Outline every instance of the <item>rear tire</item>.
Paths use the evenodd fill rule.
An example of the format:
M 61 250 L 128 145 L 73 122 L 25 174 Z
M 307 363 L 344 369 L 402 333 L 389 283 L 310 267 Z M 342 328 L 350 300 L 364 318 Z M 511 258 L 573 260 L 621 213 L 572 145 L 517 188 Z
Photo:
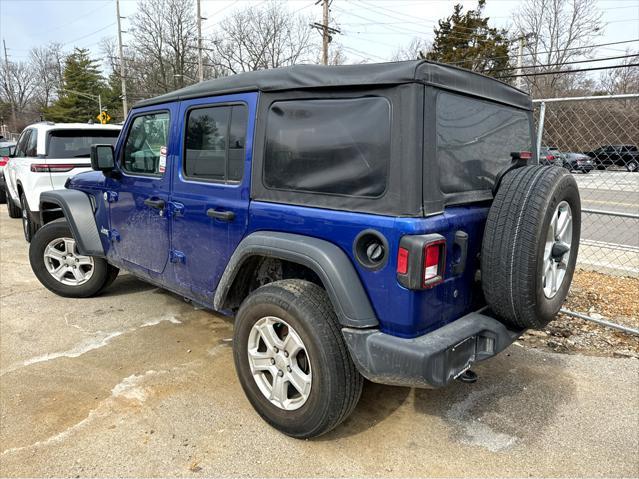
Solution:
M 0 189 L 0 204 L 5 203 L 6 203 L 7 199 L 7 194 L 5 189 Z
M 236 317 L 234 336 L 234 357 L 237 374 L 246 396 L 260 416 L 273 427 L 290 436 L 298 438 L 316 437 L 333 429 L 351 414 L 361 395 L 363 380 L 351 359 L 341 333 L 339 323 L 325 290 L 311 282 L 295 279 L 286 279 L 262 286 L 249 295 L 242 304 Z M 279 389 L 279 394 L 277 384 L 285 384 Z M 294 382 L 304 387 L 295 387 Z M 302 344 L 302 348 L 291 345 Z M 265 363 L 258 363 L 258 357 Z
M 6 203 L 8 214 L 10 218 L 20 218 L 21 216 L 21 208 L 17 207 L 9 194 L 8 190 L 5 190 L 6 202 Z
M 538 166 L 531 166 L 511 171 L 504 177 L 489 213 L 485 229 L 481 257 L 482 285 L 486 300 L 492 311 L 505 323 L 515 328 L 542 328 L 556 315 L 568 293 L 576 262 L 580 233 L 581 207 L 578 189 L 574 177 L 563 169 Z
M 25 193 L 21 193 L 20 200 L 22 208 L 21 211 L 21 215 L 25 240 L 30 243 L 37 230 L 37 224 L 34 220 L 33 215 L 29 208 Z
M 79 255 L 69 226 L 65 219 L 61 219 L 48 223 L 38 230 L 31 241 L 29 251 L 29 259 L 33 272 L 41 283 L 48 289 L 59 296 L 75 298 L 84 298 L 96 295 L 113 282 L 118 272 L 117 268 L 111 266 L 102 258 Z

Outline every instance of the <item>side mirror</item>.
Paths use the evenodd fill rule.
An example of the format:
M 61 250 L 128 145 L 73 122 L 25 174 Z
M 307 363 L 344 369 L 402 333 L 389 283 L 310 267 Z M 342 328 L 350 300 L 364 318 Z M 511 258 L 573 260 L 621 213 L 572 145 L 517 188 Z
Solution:
M 111 172 L 115 167 L 114 150 L 112 145 L 97 144 L 99 145 L 92 145 L 90 154 L 91 166 L 93 170 L 100 171 L 104 173 Z

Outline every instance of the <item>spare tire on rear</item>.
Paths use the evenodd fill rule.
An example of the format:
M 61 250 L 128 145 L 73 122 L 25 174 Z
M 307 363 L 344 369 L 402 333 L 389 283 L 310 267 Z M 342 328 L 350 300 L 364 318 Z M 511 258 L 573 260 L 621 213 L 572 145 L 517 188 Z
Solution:
M 568 293 L 575 267 L 579 244 L 581 220 L 581 206 L 578 188 L 573 176 L 562 168 L 543 166 L 529 166 L 510 171 L 503 178 L 489 212 L 484 234 L 481 256 L 482 287 L 487 303 L 494 314 L 507 325 L 516 328 L 542 328 L 557 314 Z

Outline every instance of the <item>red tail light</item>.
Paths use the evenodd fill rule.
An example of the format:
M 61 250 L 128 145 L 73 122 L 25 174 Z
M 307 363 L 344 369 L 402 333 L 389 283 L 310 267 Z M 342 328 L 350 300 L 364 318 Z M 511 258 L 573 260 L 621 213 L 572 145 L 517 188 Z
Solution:
M 423 287 L 431 287 L 443 281 L 445 261 L 445 241 L 441 240 L 427 244 L 424 248 L 424 259 L 423 282 Z
M 0 158 L 0 166 L 6 166 L 7 162 L 9 161 L 9 157 L 5 156 L 1 157 Z
M 408 261 L 409 253 L 407 249 L 400 247 L 398 251 L 397 264 L 397 273 L 402 275 L 407 274 L 408 270 Z
M 77 167 L 82 167 L 86 165 L 72 164 L 31 164 L 30 168 L 31 172 L 39 172 L 52 173 L 67 172 Z
M 546 158 L 549 161 L 553 161 L 555 160 L 555 156 L 551 155 L 547 155 Z

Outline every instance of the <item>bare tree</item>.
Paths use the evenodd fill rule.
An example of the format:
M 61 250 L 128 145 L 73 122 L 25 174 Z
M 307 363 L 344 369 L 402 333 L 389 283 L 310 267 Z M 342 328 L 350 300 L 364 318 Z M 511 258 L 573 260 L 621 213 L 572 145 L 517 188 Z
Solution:
M 52 43 L 46 46 L 33 48 L 30 52 L 30 62 L 36 78 L 36 85 L 35 98 L 40 107 L 44 108 L 48 107 L 54 98 L 62 83 L 62 71 L 64 60 L 64 55 L 60 43 Z
M 263 8 L 252 6 L 234 12 L 220 23 L 219 27 L 211 39 L 212 48 L 209 49 L 208 62 L 215 70 L 216 74 L 237 73 L 286 66 L 304 62 L 311 62 L 314 46 L 311 40 L 311 29 L 306 19 L 289 11 L 282 2 L 273 1 Z
M 530 66 L 541 65 L 535 68 L 526 68 L 525 72 L 540 72 L 549 73 L 560 70 L 565 70 L 568 62 L 591 52 L 593 39 L 602 34 L 602 14 L 597 7 L 596 0 L 524 0 L 514 17 L 514 24 L 521 35 L 532 34 L 525 47 L 525 65 Z M 533 95 L 542 97 L 563 93 L 580 85 L 579 77 L 573 75 L 551 74 L 525 77 Z
M 414 37 L 409 44 L 396 50 L 392 57 L 393 61 L 424 59 L 430 47 L 429 43 L 422 38 Z
M 142 85 L 143 90 L 161 93 L 182 87 L 191 82 L 196 70 L 196 51 L 195 42 L 196 20 L 192 0 L 141 0 L 133 20 L 133 33 L 127 55 L 131 57 L 129 69 L 137 73 L 137 79 Z
M 636 57 L 625 58 L 621 64 L 625 67 L 606 70 L 600 75 L 600 88 L 608 94 L 618 94 L 639 93 L 639 68 L 628 65 L 636 62 Z M 639 51 L 632 52 L 630 49 L 626 49 L 626 55 L 638 55 Z
M 0 79 L 1 83 L 0 94 L 0 101 L 7 103 L 15 109 L 16 114 L 17 124 L 12 125 L 13 131 L 18 131 L 20 125 L 22 125 L 37 113 L 31 106 L 31 101 L 35 93 L 37 85 L 36 76 L 31 65 L 27 62 L 9 62 L 7 66 L 3 61 L 0 71 Z

